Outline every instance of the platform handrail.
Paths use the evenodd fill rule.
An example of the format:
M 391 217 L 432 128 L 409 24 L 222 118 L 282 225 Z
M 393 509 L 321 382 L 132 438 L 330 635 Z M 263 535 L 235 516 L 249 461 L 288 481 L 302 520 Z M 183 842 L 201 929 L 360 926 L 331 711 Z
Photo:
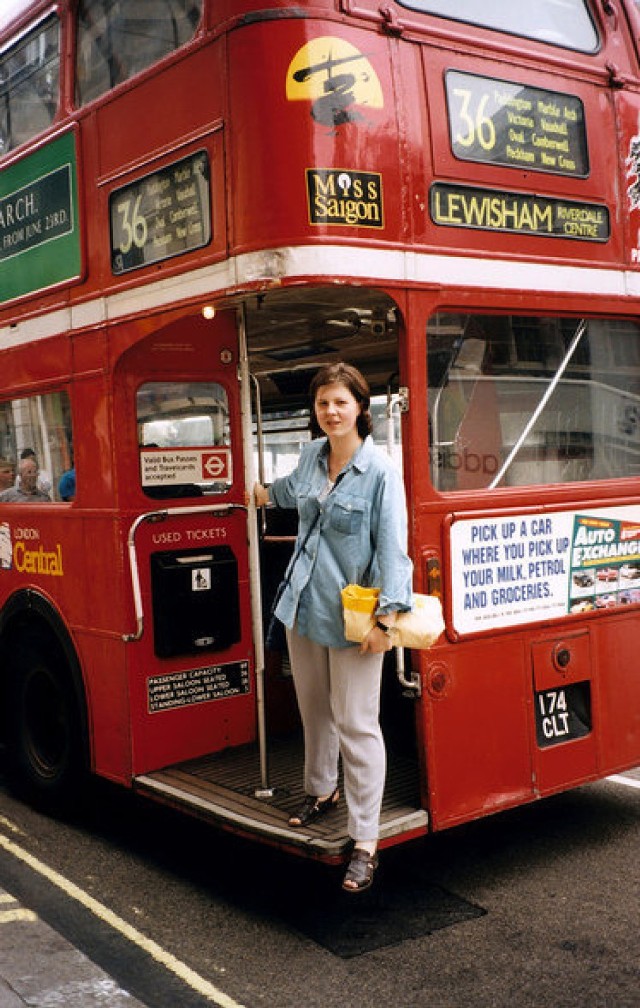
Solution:
M 135 633 L 122 633 L 122 640 L 126 643 L 136 642 L 142 639 L 144 632 L 144 610 L 141 591 L 138 561 L 135 538 L 137 530 L 146 522 L 158 522 L 163 521 L 170 517 L 208 513 L 214 513 L 220 515 L 228 514 L 235 510 L 247 511 L 247 506 L 233 503 L 219 503 L 205 506 L 179 506 L 146 512 L 138 516 L 131 524 L 127 538 L 127 546 L 133 594 L 136 625 Z

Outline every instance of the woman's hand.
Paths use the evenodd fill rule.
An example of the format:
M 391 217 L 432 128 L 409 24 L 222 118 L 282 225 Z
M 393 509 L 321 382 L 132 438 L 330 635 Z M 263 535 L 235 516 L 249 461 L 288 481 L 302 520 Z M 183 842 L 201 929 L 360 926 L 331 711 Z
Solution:
M 393 646 L 390 636 L 375 625 L 364 638 L 359 649 L 361 654 L 372 653 L 377 654 L 386 652 L 392 650 Z
M 266 487 L 257 482 L 254 485 L 253 493 L 255 502 L 258 507 L 262 507 L 269 504 L 269 493 Z

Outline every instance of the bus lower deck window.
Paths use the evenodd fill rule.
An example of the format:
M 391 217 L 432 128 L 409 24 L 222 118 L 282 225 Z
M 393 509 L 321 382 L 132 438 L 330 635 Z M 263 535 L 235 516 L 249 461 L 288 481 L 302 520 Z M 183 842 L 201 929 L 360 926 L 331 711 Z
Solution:
M 640 389 L 635 379 L 640 361 L 640 327 L 637 322 L 621 320 L 454 314 L 440 313 L 431 319 L 428 328 L 429 417 L 430 461 L 433 485 L 439 491 L 490 489 L 500 487 L 635 477 L 640 471 Z

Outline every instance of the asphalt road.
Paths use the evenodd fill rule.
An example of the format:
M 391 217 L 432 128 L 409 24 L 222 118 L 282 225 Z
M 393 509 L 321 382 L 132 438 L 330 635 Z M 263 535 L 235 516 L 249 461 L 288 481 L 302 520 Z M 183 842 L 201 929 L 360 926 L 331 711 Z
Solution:
M 601 782 L 384 853 L 375 892 L 355 899 L 340 893 L 341 871 L 304 862 L 237 839 L 100 783 L 72 823 L 44 818 L 0 789 L 0 888 L 13 896 L 105 970 L 117 985 L 149 1008 L 199 1008 L 213 1004 L 254 1008 L 366 1008 L 380 1005 L 423 1008 L 640 1008 L 640 970 L 637 945 L 639 918 L 640 772 L 619 781 Z M 36 957 L 45 954 L 18 922 L 0 927 L 0 943 L 24 934 Z

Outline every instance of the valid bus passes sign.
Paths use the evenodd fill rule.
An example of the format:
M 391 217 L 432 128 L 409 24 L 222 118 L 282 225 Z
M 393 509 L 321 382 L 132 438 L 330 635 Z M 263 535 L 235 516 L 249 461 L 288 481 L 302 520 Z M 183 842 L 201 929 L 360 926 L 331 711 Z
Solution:
M 81 271 L 76 166 L 75 137 L 73 133 L 67 133 L 7 168 L 0 175 L 0 303 L 80 277 Z

